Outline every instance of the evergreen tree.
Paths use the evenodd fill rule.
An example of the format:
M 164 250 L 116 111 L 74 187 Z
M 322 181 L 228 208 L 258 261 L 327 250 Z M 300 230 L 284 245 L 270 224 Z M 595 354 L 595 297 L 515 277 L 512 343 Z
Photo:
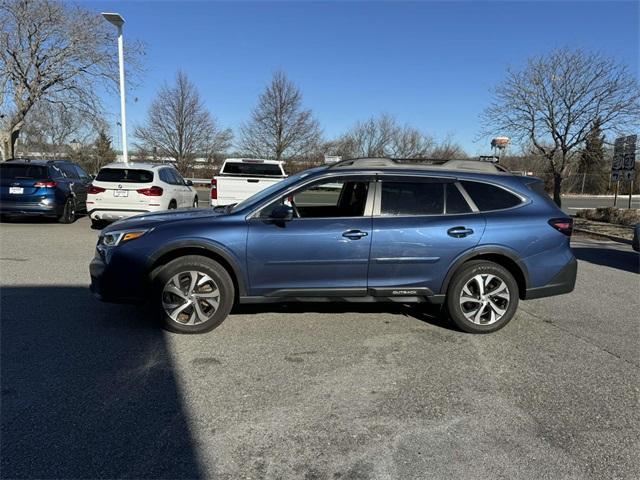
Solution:
M 580 154 L 578 165 L 578 174 L 584 175 L 584 193 L 595 194 L 604 193 L 607 185 L 607 171 L 605 163 L 605 159 L 604 142 L 605 138 L 602 131 L 600 118 L 596 118 L 592 125 L 591 130 L 585 140 L 585 145 Z
M 101 129 L 95 142 L 95 165 L 91 170 L 95 170 L 94 174 L 97 174 L 100 168 L 104 165 L 116 161 L 116 154 L 111 145 L 111 139 L 104 130 Z

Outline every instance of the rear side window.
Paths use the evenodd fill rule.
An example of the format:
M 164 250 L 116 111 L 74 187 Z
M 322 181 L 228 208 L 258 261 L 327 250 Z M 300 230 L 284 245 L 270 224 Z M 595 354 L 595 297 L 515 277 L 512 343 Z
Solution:
M 444 184 L 440 183 L 416 182 L 417 183 L 405 182 L 382 182 L 381 187 L 381 215 L 391 216 L 412 215 L 431 215 L 442 214 L 444 211 Z
M 280 165 L 274 164 L 248 163 L 242 163 L 226 163 L 221 173 L 224 174 L 241 175 L 272 176 L 283 176 Z
M 170 169 L 169 172 L 170 176 L 173 180 L 173 184 L 178 185 L 185 185 L 184 181 L 182 177 L 176 170 Z
M 513 194 L 499 187 L 485 183 L 469 181 L 461 181 L 462 185 L 480 211 L 485 211 L 505 209 L 513 207 L 521 203 L 521 199 Z
M 97 181 L 127 183 L 151 183 L 153 180 L 153 172 L 139 169 L 123 169 L 105 168 L 100 170 L 96 178 Z
M 76 170 L 73 165 L 69 164 L 59 164 L 58 166 L 64 173 L 67 178 L 76 179 L 80 178 Z
M 47 166 L 39 165 L 9 163 L 2 163 L 0 166 L 0 177 L 8 179 L 38 179 L 49 178 L 48 170 Z
M 469 205 L 455 184 L 451 183 L 446 184 L 446 214 L 458 214 L 469 213 L 472 211 Z
M 90 177 L 87 173 L 87 172 L 77 165 L 73 165 L 73 167 L 81 179 L 89 179 Z
M 159 174 L 160 180 L 166 183 L 171 184 L 173 183 L 173 180 L 169 172 L 169 169 L 165 168 L 164 168 L 160 170 L 159 169 Z

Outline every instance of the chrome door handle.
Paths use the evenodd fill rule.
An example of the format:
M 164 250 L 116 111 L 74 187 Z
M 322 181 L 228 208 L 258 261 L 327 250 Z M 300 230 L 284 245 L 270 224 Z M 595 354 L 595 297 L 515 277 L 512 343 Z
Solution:
M 472 229 L 461 226 L 457 226 L 459 227 L 453 227 L 447 230 L 447 234 L 452 237 L 457 238 L 461 238 L 465 237 L 474 233 Z
M 366 236 L 369 235 L 367 234 L 369 233 L 358 230 L 348 230 L 343 233 L 342 236 L 347 238 L 356 240 Z

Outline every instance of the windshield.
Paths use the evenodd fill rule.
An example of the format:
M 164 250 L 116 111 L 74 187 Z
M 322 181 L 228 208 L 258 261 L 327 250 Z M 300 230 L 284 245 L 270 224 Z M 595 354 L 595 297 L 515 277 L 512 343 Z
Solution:
M 272 185 L 248 198 L 234 206 L 232 212 L 237 212 L 250 206 L 259 204 L 277 191 L 285 189 L 299 180 L 308 176 L 312 173 L 327 167 L 318 167 L 312 169 L 306 170 L 298 173 Z

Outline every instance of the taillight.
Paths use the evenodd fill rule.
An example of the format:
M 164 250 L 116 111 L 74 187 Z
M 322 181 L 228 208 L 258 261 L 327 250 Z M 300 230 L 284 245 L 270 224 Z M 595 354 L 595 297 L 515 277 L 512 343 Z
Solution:
M 98 194 L 106 191 L 106 189 L 104 188 L 92 185 L 90 185 L 87 191 L 88 194 Z
M 211 199 L 217 199 L 217 179 L 213 178 L 211 181 Z
M 163 194 L 163 190 L 161 187 L 157 186 L 153 186 L 149 188 L 137 189 L 137 193 L 147 196 L 160 196 Z
M 550 225 L 557 230 L 562 233 L 568 236 L 572 236 L 573 224 L 573 219 L 569 218 L 555 218 L 548 221 L 549 225 Z
M 49 188 L 55 188 L 57 184 L 55 181 L 39 181 L 34 184 L 34 187 Z

